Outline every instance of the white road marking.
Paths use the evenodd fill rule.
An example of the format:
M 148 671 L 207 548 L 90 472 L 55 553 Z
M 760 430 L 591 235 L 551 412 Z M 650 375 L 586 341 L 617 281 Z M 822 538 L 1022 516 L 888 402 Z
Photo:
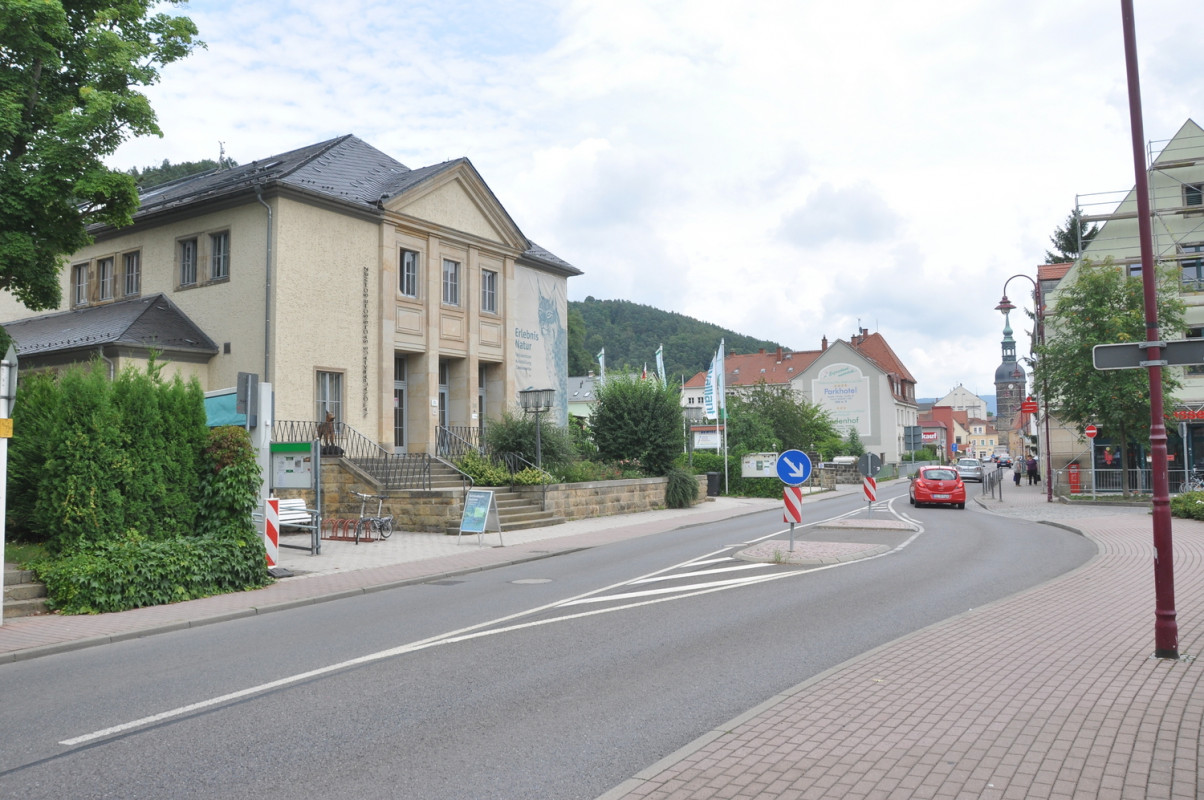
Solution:
M 767 563 L 751 562 L 740 563 L 740 564 L 721 568 L 663 575 L 631 581 L 632 584 L 637 584 L 709 575 L 716 575 L 721 573 L 751 569 L 763 569 L 772 565 Z M 730 562 L 732 559 L 724 559 Z
M 792 570 L 683 587 L 589 598 L 688 566 L 694 566 L 725 551 L 721 550 L 635 578 L 623 581 L 582 594 L 564 601 L 555 602 L 425 639 L 296 674 L 60 741 L 60 745 L 72 747 L 151 725 L 247 697 L 264 693 L 314 678 L 440 645 L 456 643 L 518 630 L 698 596 L 704 594 L 842 567 L 857 562 L 846 562 L 821 566 L 808 570 Z M 585 603 L 639 597 L 650 597 L 642 601 L 495 628 L 491 626 L 544 611 Z M 860 560 L 865 561 L 883 557 L 903 548 L 916 539 L 922 531 L 922 526 L 898 548 Z M 753 541 L 759 541 L 780 534 L 776 533 Z M 892 500 L 887 506 L 894 513 Z

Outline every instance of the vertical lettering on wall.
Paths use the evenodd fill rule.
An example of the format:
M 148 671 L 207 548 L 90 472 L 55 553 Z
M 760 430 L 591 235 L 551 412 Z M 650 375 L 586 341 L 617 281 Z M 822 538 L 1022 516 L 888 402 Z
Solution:
M 362 303 L 362 368 L 361 372 L 362 398 L 362 417 L 367 419 L 368 413 L 369 389 L 368 382 L 369 344 L 369 292 L 370 268 L 365 266 L 363 270 Z

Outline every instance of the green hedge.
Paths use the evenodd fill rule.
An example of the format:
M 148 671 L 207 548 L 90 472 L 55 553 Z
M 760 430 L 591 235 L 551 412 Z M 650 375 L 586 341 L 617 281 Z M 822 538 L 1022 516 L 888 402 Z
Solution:
M 266 566 L 266 556 L 262 539 L 253 529 L 228 528 L 216 534 L 202 537 L 192 536 L 151 542 L 133 532 L 120 539 L 105 539 L 63 557 L 33 565 L 39 579 L 46 585 L 49 605 L 53 610 L 70 614 L 113 612 L 198 598 L 235 591 L 259 588 L 271 582 Z
M 1204 520 L 1204 492 L 1188 492 L 1172 497 L 1170 501 L 1171 513 L 1173 517 L 1197 520 Z

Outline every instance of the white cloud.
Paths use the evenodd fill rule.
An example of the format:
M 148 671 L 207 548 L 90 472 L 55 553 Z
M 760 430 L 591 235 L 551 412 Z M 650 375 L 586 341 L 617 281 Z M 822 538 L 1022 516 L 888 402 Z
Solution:
M 166 137 L 130 142 L 112 160 L 121 167 L 217 157 L 219 139 L 240 163 L 351 132 L 413 167 L 467 155 L 526 234 L 587 273 L 570 281 L 570 298 L 619 298 L 673 310 L 800 350 L 855 333 L 858 325 L 882 332 L 918 380 L 921 395 L 941 395 L 959 383 L 988 394 L 999 358 L 1002 318 L 993 309 L 1009 275 L 1035 273 L 1053 233 L 1082 193 L 1128 188 L 1134 182 L 1120 10 L 1084 0 L 1001 0 L 829 3 L 788 0 L 519 0 L 503 3 L 420 0 L 347 0 L 343 2 L 195 0 L 183 9 L 197 21 L 208 49 L 168 68 L 150 94 Z M 1145 0 L 1136 11 L 1146 136 L 1166 140 L 1188 116 L 1204 117 L 1203 55 L 1193 38 L 1196 0 Z

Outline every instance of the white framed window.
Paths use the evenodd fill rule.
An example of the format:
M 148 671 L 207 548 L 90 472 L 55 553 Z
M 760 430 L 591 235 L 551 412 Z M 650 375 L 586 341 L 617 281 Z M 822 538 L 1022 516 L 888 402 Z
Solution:
M 1185 206 L 1204 206 L 1204 184 L 1185 184 L 1183 187 L 1183 197 Z
M 342 422 L 342 373 L 325 371 L 318 371 L 316 375 L 315 388 L 315 419 L 321 422 L 325 422 L 327 413 L 334 413 L 334 422 Z
M 180 286 L 191 286 L 197 283 L 197 238 L 182 239 L 178 244 L 179 282 Z
M 88 300 L 88 264 L 74 265 L 72 275 L 73 299 L 73 305 L 86 305 Z
M 399 293 L 405 297 L 418 298 L 419 254 L 414 251 L 403 249 L 400 252 L 399 275 Z
M 442 270 L 442 301 L 444 305 L 460 306 L 460 263 L 449 259 L 444 259 Z
M 497 313 L 497 284 L 498 272 L 490 270 L 482 270 L 481 277 L 481 311 L 491 313 Z
M 229 231 L 210 234 L 210 269 L 209 276 L 210 280 L 229 279 Z
M 115 280 L 114 269 L 114 259 L 111 257 L 97 260 L 98 296 L 98 300 L 111 300 L 113 296 Z
M 141 277 L 140 262 L 140 252 L 125 253 L 123 257 L 124 296 L 133 296 L 140 294 L 140 281 Z

